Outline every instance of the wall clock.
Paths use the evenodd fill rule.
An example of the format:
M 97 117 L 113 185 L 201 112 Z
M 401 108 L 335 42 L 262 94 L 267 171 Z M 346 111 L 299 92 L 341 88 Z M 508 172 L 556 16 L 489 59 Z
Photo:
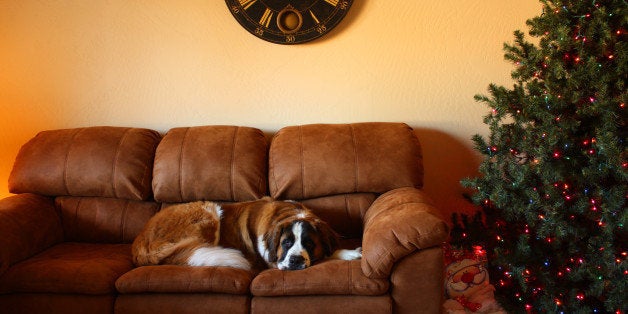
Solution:
M 224 0 L 235 18 L 247 31 L 260 38 L 270 42 L 281 44 L 296 44 L 306 42 L 323 36 L 336 26 L 344 17 L 354 0 L 230 0 Z

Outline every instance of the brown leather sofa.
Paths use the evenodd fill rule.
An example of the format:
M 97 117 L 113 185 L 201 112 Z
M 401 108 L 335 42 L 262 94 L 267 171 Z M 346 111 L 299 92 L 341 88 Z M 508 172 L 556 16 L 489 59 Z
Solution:
M 442 301 L 443 279 L 443 255 L 440 244 L 448 237 L 448 227 L 422 190 L 423 165 L 419 141 L 410 127 L 400 123 L 359 123 L 336 125 L 310 125 L 286 127 L 275 134 L 270 142 L 259 129 L 230 126 L 203 126 L 171 129 L 163 137 L 154 130 L 116 127 L 96 127 L 43 131 L 21 147 L 9 180 L 10 191 L 16 195 L 0 200 L 0 313 L 401 313 L 439 313 Z M 363 247 L 363 259 L 353 261 L 327 260 L 301 271 L 266 270 L 256 274 L 238 269 L 218 267 L 151 266 L 134 268 L 131 258 L 131 242 L 151 216 L 168 204 L 201 200 L 227 202 L 253 200 L 266 195 L 304 202 L 339 233 L 345 248 Z

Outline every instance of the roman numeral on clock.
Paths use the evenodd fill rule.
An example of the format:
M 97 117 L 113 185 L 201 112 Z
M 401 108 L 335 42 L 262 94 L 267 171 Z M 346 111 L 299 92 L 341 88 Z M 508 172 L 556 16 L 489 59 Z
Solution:
M 323 0 L 333 6 L 337 6 L 339 1 L 340 0 Z
M 311 16 L 316 23 L 316 24 L 320 24 L 320 22 L 313 12 L 310 10 L 309 12 Z
M 267 28 L 269 27 L 270 22 L 271 18 L 272 20 L 273 12 L 268 8 L 267 7 L 259 22 L 261 25 Z
M 256 2 L 258 0 L 238 0 L 241 6 L 246 10 Z

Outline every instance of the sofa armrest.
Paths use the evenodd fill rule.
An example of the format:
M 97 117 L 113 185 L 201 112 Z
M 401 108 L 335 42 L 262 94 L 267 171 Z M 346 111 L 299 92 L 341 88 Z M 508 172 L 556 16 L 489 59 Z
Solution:
M 444 301 L 443 284 L 445 271 L 443 250 L 441 246 L 435 246 L 430 248 L 417 251 L 410 254 L 399 261 L 395 265 L 390 276 L 391 288 L 391 295 L 393 299 L 393 312 L 398 314 L 407 313 L 416 313 L 417 309 L 421 309 L 421 313 L 441 313 L 441 308 Z
M 366 276 L 373 278 L 381 278 L 388 277 L 395 263 L 414 251 L 441 245 L 449 236 L 449 227 L 426 194 L 418 189 L 409 187 L 396 189 L 383 194 L 373 203 L 364 216 L 363 253 L 361 267 Z
M 63 231 L 61 221 L 55 207 L 53 199 L 39 195 L 26 193 L 0 199 L 0 252 L 0 275 L 4 273 L 11 265 L 27 258 L 63 240 Z

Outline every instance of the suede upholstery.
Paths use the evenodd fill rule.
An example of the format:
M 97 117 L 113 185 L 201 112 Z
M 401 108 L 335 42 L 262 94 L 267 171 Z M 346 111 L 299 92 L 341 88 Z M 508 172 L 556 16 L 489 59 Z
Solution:
M 147 200 L 151 195 L 152 161 L 154 157 L 155 148 L 160 138 L 159 134 L 155 131 L 143 129 L 115 127 L 92 127 L 88 128 L 42 131 L 22 147 L 16 159 L 9 181 L 9 188 L 11 193 L 32 193 L 53 196 L 60 196 L 64 195 L 109 197 L 136 200 Z
M 158 146 L 155 159 L 155 167 L 153 185 L 156 200 L 162 202 L 189 202 L 201 200 L 224 201 L 246 201 L 260 198 L 266 194 L 266 184 L 267 145 L 263 133 L 259 130 L 245 127 L 225 126 L 205 126 L 200 127 L 176 128 L 169 131 Z
M 397 313 L 438 313 L 442 302 L 443 254 L 440 245 L 448 236 L 448 227 L 427 195 L 423 191 L 423 169 L 421 147 L 411 127 L 401 123 L 357 123 L 353 124 L 319 124 L 287 127 L 277 132 L 269 143 L 261 131 L 255 128 L 231 126 L 205 126 L 174 128 L 162 136 L 156 131 L 135 128 L 103 127 L 43 131 L 23 146 L 16 159 L 9 181 L 10 190 L 17 195 L 0 200 L 0 310 L 9 313 Z M 341 247 L 351 249 L 362 245 L 363 259 L 350 261 L 326 260 L 300 271 L 264 270 L 258 273 L 224 267 L 195 267 L 166 265 L 135 267 L 132 262 L 131 244 L 153 214 L 174 203 L 204 200 L 229 202 L 253 200 L 265 196 L 302 202 L 324 220 L 341 236 Z
M 418 140 L 410 128 L 404 124 L 378 123 L 362 123 L 358 124 L 324 125 L 325 124 L 288 127 L 280 130 L 273 139 L 270 150 L 269 176 L 271 196 L 278 199 L 307 199 L 340 194 L 366 192 L 381 193 L 400 187 L 409 186 L 421 188 L 423 178 L 422 153 Z

